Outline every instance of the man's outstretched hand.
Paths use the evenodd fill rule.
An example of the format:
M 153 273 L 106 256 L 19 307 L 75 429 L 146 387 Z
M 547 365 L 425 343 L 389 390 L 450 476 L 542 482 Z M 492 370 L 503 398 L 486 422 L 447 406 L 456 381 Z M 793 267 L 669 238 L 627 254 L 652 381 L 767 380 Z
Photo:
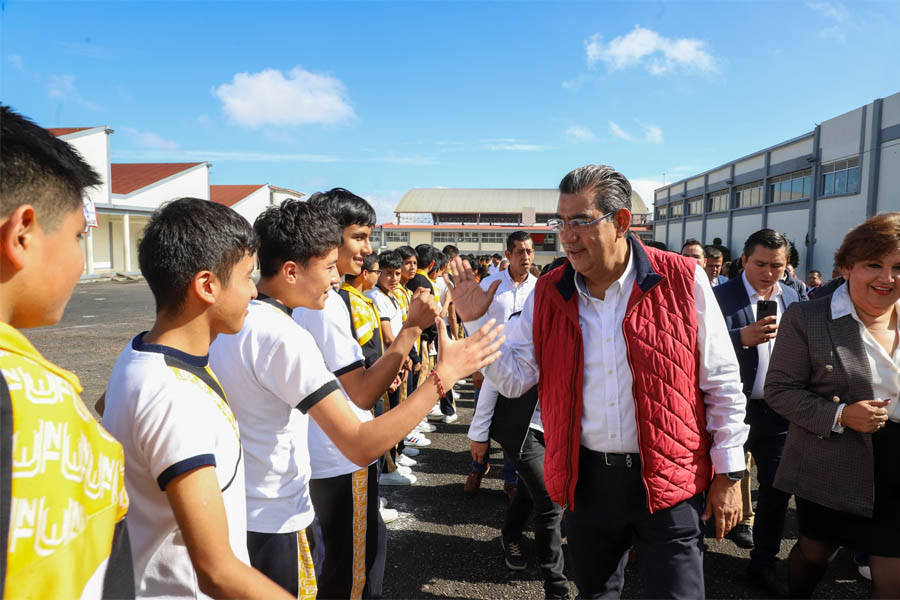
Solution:
M 449 269 L 452 275 L 455 286 L 453 290 L 453 302 L 458 316 L 464 321 L 471 321 L 480 317 L 486 312 L 492 301 L 497 288 L 501 283 L 500 278 L 493 282 L 487 291 L 481 289 L 477 281 L 469 263 L 456 256 L 449 263 Z

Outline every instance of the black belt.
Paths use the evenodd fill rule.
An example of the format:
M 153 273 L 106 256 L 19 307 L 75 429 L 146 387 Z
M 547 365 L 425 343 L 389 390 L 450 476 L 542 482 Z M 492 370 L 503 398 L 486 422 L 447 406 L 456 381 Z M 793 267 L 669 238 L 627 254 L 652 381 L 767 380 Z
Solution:
M 594 457 L 597 463 L 608 467 L 623 468 L 640 468 L 641 464 L 640 453 L 610 453 L 593 451 Z

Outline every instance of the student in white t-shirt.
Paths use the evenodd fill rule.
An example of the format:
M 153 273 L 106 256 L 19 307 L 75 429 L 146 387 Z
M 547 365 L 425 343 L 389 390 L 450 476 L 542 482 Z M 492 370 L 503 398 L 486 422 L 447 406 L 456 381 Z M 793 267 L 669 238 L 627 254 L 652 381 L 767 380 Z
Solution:
M 368 412 L 392 383 L 424 325 L 435 323 L 437 308 L 429 293 L 419 291 L 412 298 L 406 323 L 396 332 L 394 341 L 370 368 L 365 368 L 362 350 L 352 333 L 351 317 L 346 305 L 336 292 L 330 291 L 322 311 L 300 308 L 294 311 L 294 318 L 314 336 L 328 367 L 338 378 L 351 401 L 344 404 L 346 410 L 357 414 L 362 425 L 380 433 L 383 446 L 362 447 L 359 443 L 347 447 L 333 444 L 328 439 L 338 441 L 311 410 L 315 422 L 309 426 L 309 443 L 312 474 L 310 493 L 322 530 L 325 552 L 319 583 L 320 598 L 380 597 L 385 557 L 385 531 L 378 514 L 376 458 L 415 427 L 437 400 L 435 393 L 457 381 L 447 373 L 468 371 L 451 367 L 448 359 L 463 350 L 465 342 L 448 343 L 434 370 L 441 375 L 433 375 L 397 409 L 389 411 L 373 422 Z M 338 275 L 359 275 L 364 256 L 371 253 L 369 235 L 375 220 L 374 210 L 366 201 L 344 189 L 339 188 L 311 196 L 309 202 L 335 218 L 342 229 L 341 244 L 337 251 Z M 364 449 L 374 452 L 365 463 L 345 452 Z M 464 360 L 481 360 L 478 355 Z M 441 326 L 440 330 L 446 340 L 446 330 Z
M 121 352 L 107 385 L 104 424 L 123 446 L 125 455 L 125 483 L 131 502 L 128 515 L 137 597 L 289 598 L 281 588 L 248 564 L 243 460 L 239 428 L 223 390 L 208 365 L 209 343 L 217 334 L 239 332 L 256 289 L 251 277 L 255 262 L 256 237 L 245 219 L 227 207 L 196 198 L 182 198 L 157 209 L 144 231 L 138 250 L 141 270 L 155 298 L 158 316 L 151 330 L 137 335 Z

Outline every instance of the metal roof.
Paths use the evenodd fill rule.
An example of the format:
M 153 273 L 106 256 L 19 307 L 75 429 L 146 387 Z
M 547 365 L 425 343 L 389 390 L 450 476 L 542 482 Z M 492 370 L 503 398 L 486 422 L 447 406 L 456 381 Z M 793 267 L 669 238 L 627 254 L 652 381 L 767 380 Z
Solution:
M 558 189 L 509 189 L 473 188 L 469 189 L 453 188 L 416 188 L 407 192 L 396 206 L 394 213 L 479 213 L 484 214 L 507 213 L 521 213 L 524 208 L 533 207 L 536 213 L 555 213 L 559 196 Z M 636 214 L 650 214 L 638 192 L 632 191 L 632 212 Z

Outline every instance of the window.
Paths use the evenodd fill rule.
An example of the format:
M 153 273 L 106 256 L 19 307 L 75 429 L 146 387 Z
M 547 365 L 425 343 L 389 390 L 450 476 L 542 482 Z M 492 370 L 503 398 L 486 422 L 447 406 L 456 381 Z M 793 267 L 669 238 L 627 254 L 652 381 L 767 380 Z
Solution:
M 678 201 L 669 205 L 669 217 L 672 218 L 679 217 L 683 216 L 684 204 L 682 201 Z
M 404 244 L 409 244 L 409 232 L 403 231 L 389 231 L 385 231 L 385 242 L 387 243 L 396 242 Z
M 454 224 L 459 223 L 477 223 L 477 217 L 475 213 L 435 213 L 435 224 L 450 223 Z
M 811 169 L 803 170 L 772 178 L 769 185 L 771 202 L 775 203 L 809 198 L 811 193 Z
M 723 211 L 728 209 L 728 202 L 729 192 L 726 190 L 721 191 L 709 194 L 708 199 L 709 212 Z
M 735 208 L 758 206 L 762 204 L 763 189 L 761 181 L 750 183 L 735 187 Z
M 432 245 L 445 244 L 456 244 L 457 233 L 453 231 L 449 232 L 442 231 L 432 232 Z
M 854 194 L 859 192 L 859 157 L 853 157 L 848 159 L 834 162 L 822 166 L 822 195 Z
M 702 214 L 702 196 L 698 196 L 690 198 L 686 201 L 688 215 L 695 215 Z
M 481 234 L 481 243 L 505 243 L 506 236 L 501 232 L 486 232 Z
M 667 206 L 656 207 L 656 214 L 655 216 L 656 220 L 665 220 L 667 217 Z
M 458 234 L 458 241 L 462 243 L 479 243 L 479 234 L 476 232 L 462 232 Z

